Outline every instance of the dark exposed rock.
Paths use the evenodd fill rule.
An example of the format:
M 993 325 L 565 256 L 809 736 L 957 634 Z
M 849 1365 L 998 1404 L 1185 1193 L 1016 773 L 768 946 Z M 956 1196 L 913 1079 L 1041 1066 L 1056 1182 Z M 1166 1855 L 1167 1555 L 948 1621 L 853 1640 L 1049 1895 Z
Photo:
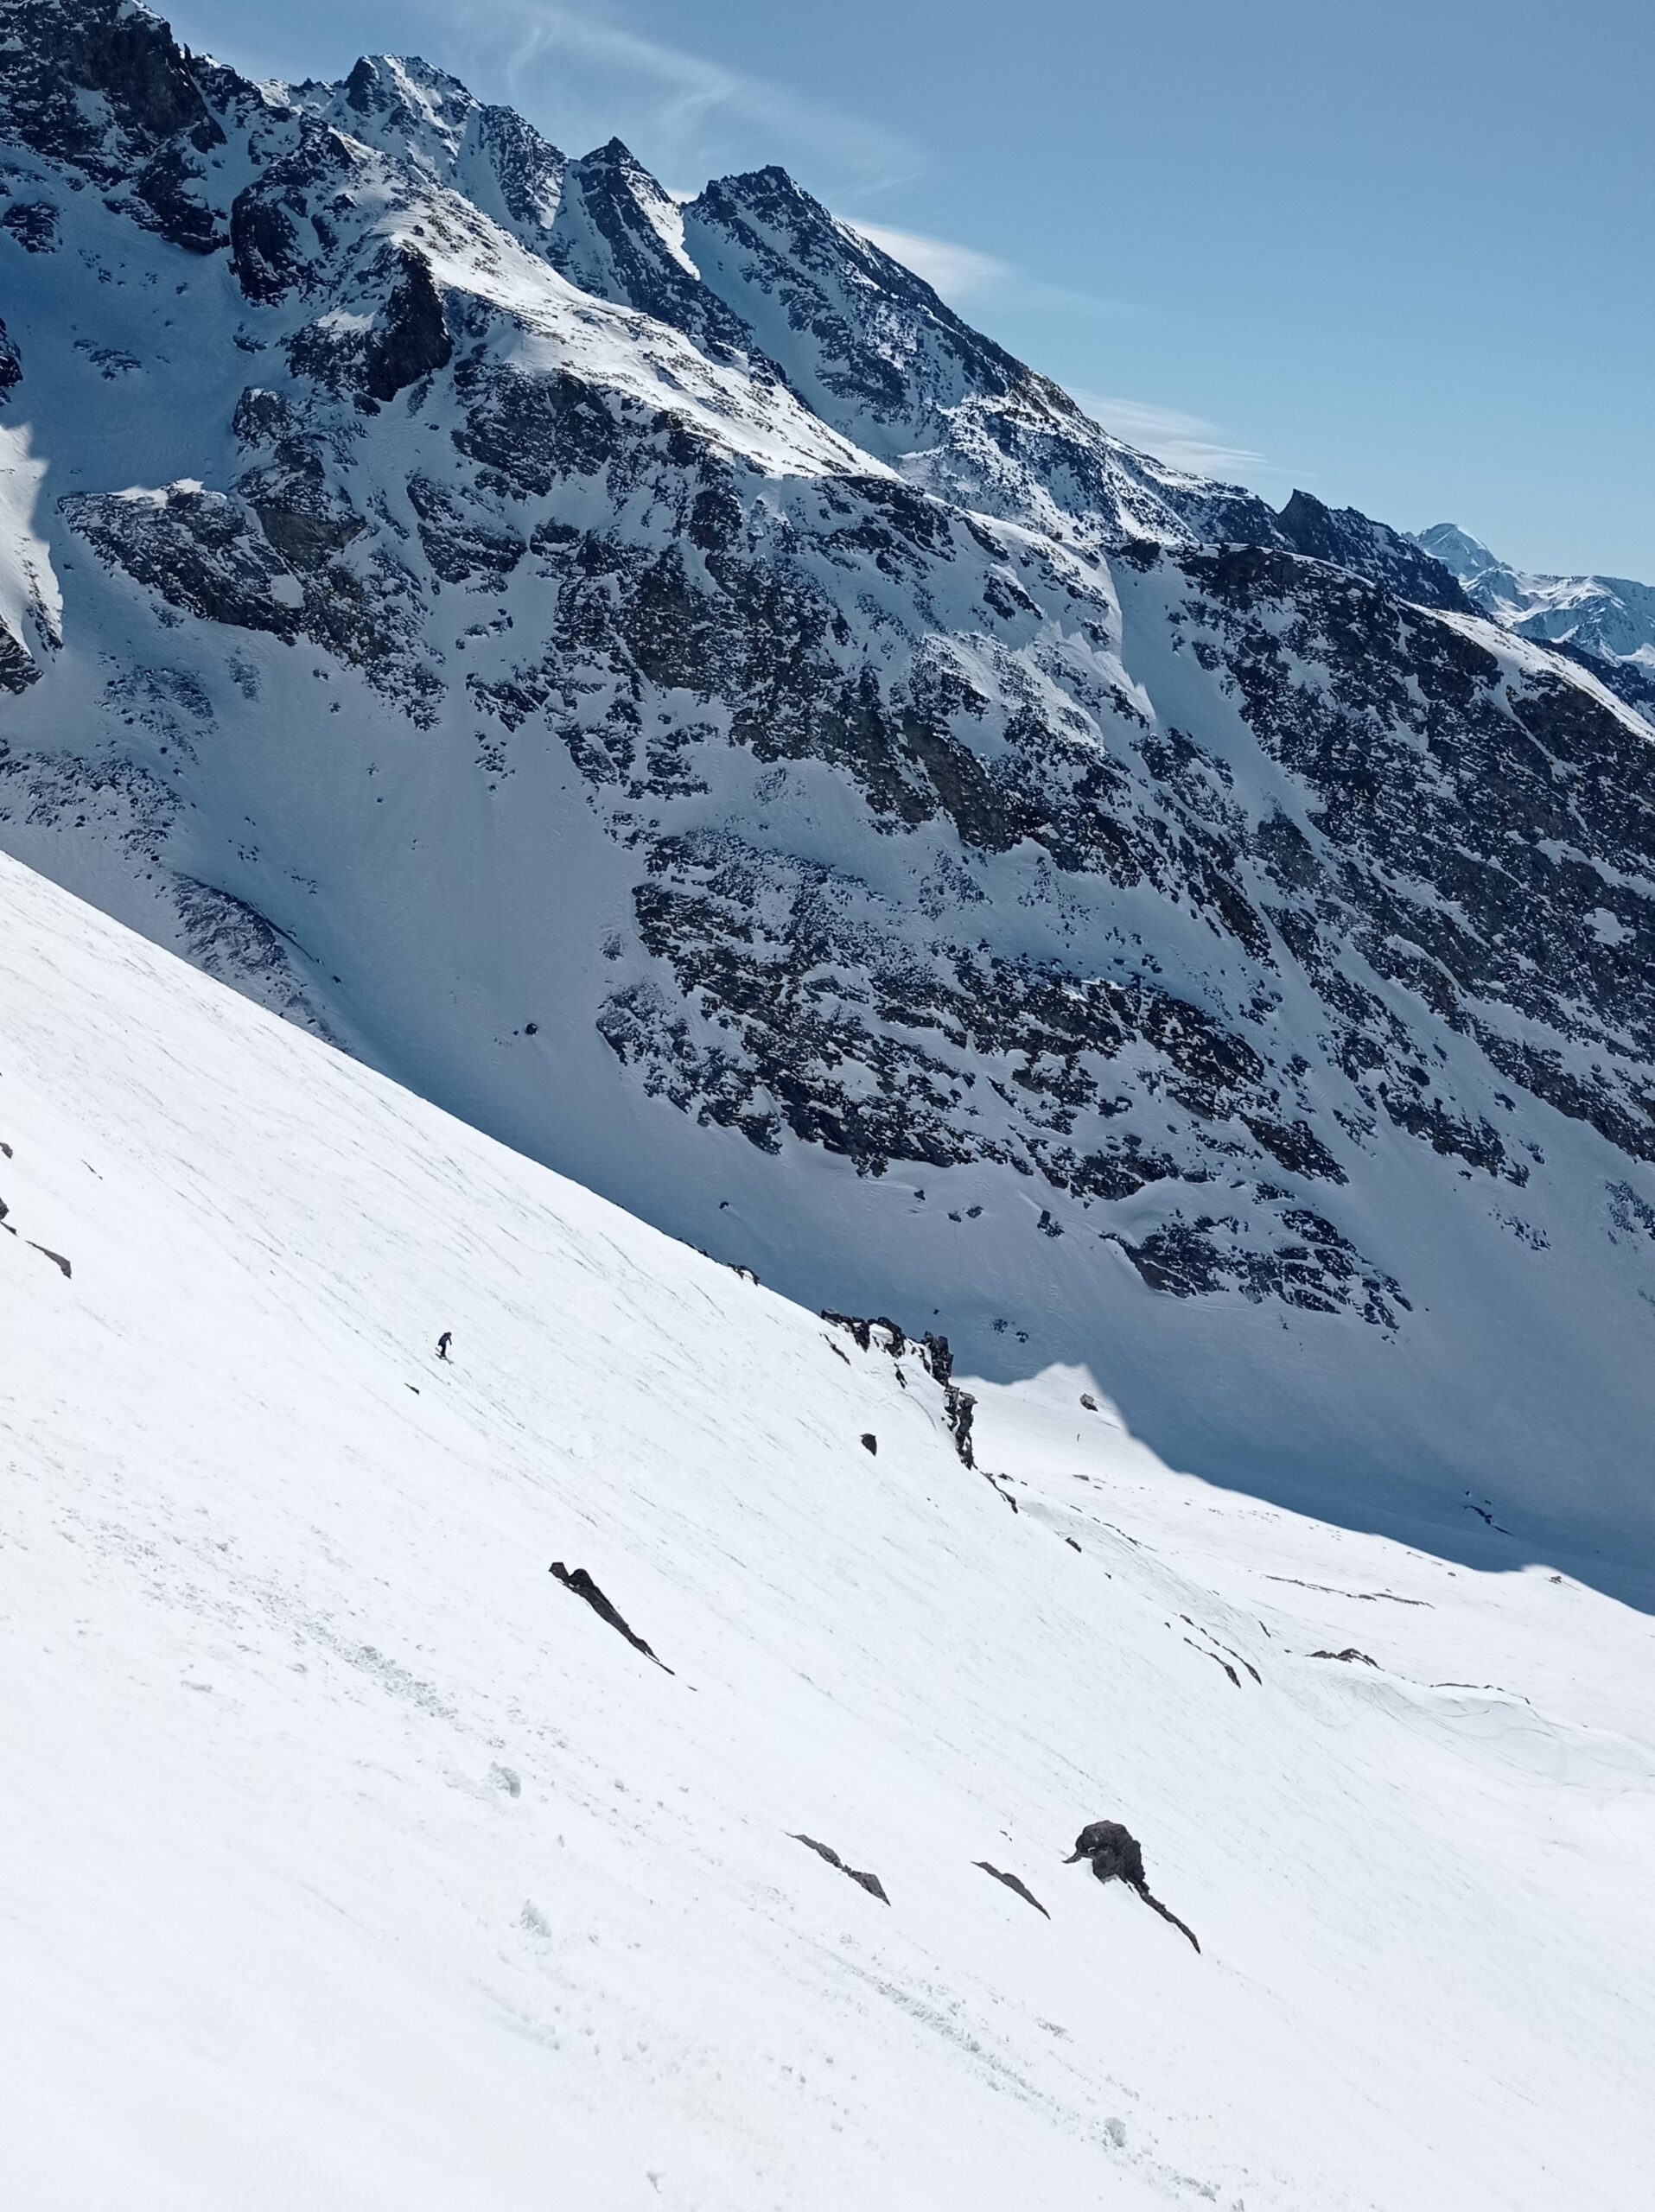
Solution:
M 19 695 L 38 680 L 41 673 L 40 666 L 11 630 L 3 617 L 0 617 L 0 690 Z
M 930 1372 L 938 1383 L 947 1386 L 951 1381 L 954 1363 L 952 1351 L 946 1336 L 926 1332 L 921 1339 L 921 1350 Z
M 1147 981 L 1086 976 L 935 944 L 920 952 L 822 868 L 806 871 L 722 839 L 658 845 L 657 879 L 637 886 L 634 899 L 643 944 L 672 965 L 681 992 L 707 992 L 719 1001 L 741 1052 L 684 1061 L 678 1032 L 658 1027 L 652 1003 L 636 989 L 616 996 L 601 1027 L 621 1057 L 644 1064 L 647 1084 L 766 1144 L 774 1144 L 780 1123 L 878 1174 L 894 1159 L 944 1166 L 975 1158 L 1014 1160 L 1076 1195 L 1118 1198 L 1178 1172 L 1134 1132 L 1104 1138 L 1118 1109 L 1099 1063 L 1147 1048 L 1155 1088 L 1204 1127 L 1234 1121 L 1231 1134 L 1201 1140 L 1232 1156 L 1245 1136 L 1294 1172 L 1340 1181 L 1344 1170 L 1304 1123 L 1278 1121 L 1262 1059 L 1244 1039 Z M 992 1119 L 959 1110 L 988 1075 Z
M 449 361 L 453 348 L 444 320 L 442 299 L 424 257 L 404 248 L 400 270 L 390 289 L 381 321 L 366 344 L 365 387 L 372 398 L 384 402 Z
M 1076 1839 L 1074 1848 L 1066 1863 L 1073 1864 L 1083 1859 L 1089 1861 L 1098 1879 L 1106 1882 L 1117 1878 L 1136 1886 L 1145 1880 L 1141 1847 L 1122 1823 L 1103 1820 L 1088 1825 Z
M 1319 940 L 1346 928 L 1372 970 L 1415 991 L 1448 1026 L 1474 1036 L 1496 1069 L 1639 1158 L 1655 1158 L 1655 1122 L 1639 1077 L 1614 1070 L 1630 1027 L 1642 1059 L 1655 1052 L 1655 988 L 1633 944 L 1655 953 L 1655 916 L 1643 898 L 1626 899 L 1604 869 L 1640 874 L 1655 823 L 1644 786 L 1649 736 L 1576 686 L 1541 676 L 1516 690 L 1494 652 L 1361 581 L 1295 567 L 1280 555 L 1243 550 L 1187 558 L 1256 735 L 1308 788 L 1332 867 L 1320 871 Z M 1484 1172 L 1521 1181 L 1527 1175 L 1484 1118 L 1457 1114 L 1399 1071 L 1379 1085 L 1375 1103 L 1398 1125 Z M 1522 1020 L 1553 1025 L 1603 1053 L 1605 1066 L 1590 1079 L 1563 1067 L 1557 1051 L 1511 1035 Z M 1276 836 L 1277 874 L 1307 889 L 1308 850 L 1283 830 Z M 1387 1040 L 1367 1034 L 1367 1069 L 1395 1065 Z M 1324 992 L 1334 982 L 1314 945 L 1300 946 Z M 1570 856 L 1588 836 L 1595 861 Z M 1615 926 L 1606 935 L 1593 918 L 1607 910 Z
M 793 1833 L 793 1840 L 799 1840 L 872 1895 L 888 1905 L 890 1901 L 878 1877 L 874 1873 L 852 1868 L 831 1847 L 805 1834 Z
M 67 522 L 105 559 L 177 609 L 212 621 L 292 639 L 306 634 L 358 667 L 417 721 L 427 718 L 438 683 L 413 649 L 417 633 L 415 581 L 383 544 L 366 561 L 347 563 L 334 557 L 358 533 L 361 521 L 328 494 L 319 474 L 309 475 L 288 455 L 243 479 L 251 500 L 181 484 L 155 492 L 71 495 L 60 503 Z
M 1136 1243 L 1122 1237 L 1121 1247 L 1149 1287 L 1179 1297 L 1200 1296 L 1221 1290 L 1236 1291 L 1254 1303 L 1270 1296 L 1311 1312 L 1349 1311 L 1378 1325 L 1393 1329 L 1408 1302 L 1392 1277 L 1366 1268 L 1350 1243 L 1327 1221 L 1304 1209 L 1286 1209 L 1280 1218 L 1294 1240 L 1263 1250 L 1247 1236 L 1237 1217 L 1176 1217 Z
M 1350 1662 L 1359 1662 L 1374 1669 L 1378 1663 L 1370 1656 L 1353 1646 L 1339 1651 L 1321 1649 L 1308 1655 L 1314 1658 Z
M 555 1561 L 548 1571 L 573 1593 L 582 1599 L 602 1620 L 620 1633 L 637 1650 L 671 1675 L 674 1670 L 665 1667 L 646 1641 L 636 1635 L 584 1568 L 568 1569 L 562 1561 Z
M 103 558 L 176 607 L 208 620 L 292 639 L 301 628 L 302 593 L 286 566 L 242 503 L 220 493 L 176 485 L 158 493 L 69 495 L 60 503 L 66 520 Z
M 492 363 L 461 360 L 454 371 L 455 389 L 464 407 L 463 423 L 452 434 L 456 448 L 501 484 L 525 496 L 544 498 L 561 478 L 590 476 L 604 467 L 623 442 L 617 423 L 630 412 L 624 399 L 610 404 L 588 384 L 554 367 L 535 375 Z M 589 542 L 575 533 L 575 543 L 583 549 Z M 647 419 L 647 411 L 637 405 L 636 416 Z
M 877 1455 L 877 1437 L 872 1433 L 863 1433 L 860 1440 L 864 1449 L 871 1454 Z
M 211 251 L 222 239 L 199 156 L 222 144 L 224 135 L 188 63 L 158 17 L 116 0 L 10 0 L 6 66 L 0 88 L 0 122 L 23 145 L 104 187 L 133 219 L 189 251 Z
M 966 1467 L 974 1469 L 976 1465 L 972 1433 L 976 1398 L 951 1382 L 945 1385 L 945 1421 L 958 1455 Z
M 515 111 L 494 105 L 481 109 L 478 119 L 478 137 L 489 153 L 506 210 L 518 227 L 518 235 L 529 242 L 538 242 L 557 213 L 565 161 L 562 154 Z
M 986 1861 L 973 1862 L 996 1879 L 1013 1891 L 1049 1920 L 1050 1915 L 1034 1895 L 1017 1876 L 1001 1870 Z
M 417 516 L 419 541 L 435 573 L 445 582 L 458 584 L 477 578 L 494 582 L 512 571 L 527 550 L 521 537 L 464 505 L 454 493 L 426 478 L 417 474 L 409 480 L 408 496 Z
M 911 1347 L 902 1329 L 888 1317 L 877 1316 L 869 1319 L 843 1315 L 824 1308 L 820 1318 L 849 1332 L 861 1351 L 866 1352 L 874 1347 L 875 1330 L 882 1334 L 882 1346 L 894 1360 Z
M 1185 1935 L 1199 1955 L 1200 1945 L 1192 1931 L 1148 1891 L 1140 1845 L 1121 1823 L 1109 1820 L 1089 1824 L 1080 1834 L 1066 1864 L 1084 1859 L 1089 1862 L 1096 1878 L 1105 1884 L 1119 1878 L 1154 1910 Z
M 1312 495 L 1295 489 L 1276 518 L 1281 535 L 1301 554 L 1346 569 L 1387 587 L 1403 598 L 1426 606 L 1471 614 L 1474 610 L 1461 583 L 1447 568 L 1410 537 L 1352 509 L 1332 510 Z
M 49 252 L 56 248 L 58 235 L 58 208 L 51 202 L 41 199 L 14 201 L 0 215 L 0 224 L 29 254 Z
M 308 117 L 300 124 L 296 143 L 237 195 L 230 210 L 231 263 L 244 294 L 256 304 L 273 304 L 319 282 L 327 261 L 315 213 L 350 184 L 358 160 L 341 135 Z

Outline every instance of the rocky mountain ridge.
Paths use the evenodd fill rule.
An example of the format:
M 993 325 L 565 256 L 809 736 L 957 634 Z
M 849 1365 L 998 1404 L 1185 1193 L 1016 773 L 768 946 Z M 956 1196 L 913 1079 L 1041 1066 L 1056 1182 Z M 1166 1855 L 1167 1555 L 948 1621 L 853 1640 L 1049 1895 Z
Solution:
M 1283 512 L 1134 454 L 777 169 L 717 181 L 681 208 L 617 143 L 576 161 L 427 64 L 369 58 L 338 85 L 260 86 L 181 51 L 156 17 L 118 1 L 1 0 L 6 490 L 0 557 L 0 843 L 152 936 L 489 1129 L 812 1303 L 945 1319 L 980 1367 L 1089 1359 L 1160 1447 L 1201 1471 L 1287 1488 L 1346 1469 L 1353 1493 L 1435 1500 L 1496 1471 L 1529 1510 L 1549 1501 L 1576 1402 L 1598 1408 L 1591 1525 L 1650 1511 L 1640 1462 L 1655 1241 L 1655 885 L 1647 721 L 1583 658 L 1508 632 L 1403 533 L 1297 494 Z

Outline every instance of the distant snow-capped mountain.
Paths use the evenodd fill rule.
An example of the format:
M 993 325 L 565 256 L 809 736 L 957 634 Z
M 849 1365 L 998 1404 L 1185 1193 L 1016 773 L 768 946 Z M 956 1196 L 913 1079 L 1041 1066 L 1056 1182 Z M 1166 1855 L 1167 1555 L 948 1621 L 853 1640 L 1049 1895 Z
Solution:
M 1493 1484 L 1519 1527 L 1564 1512 L 1610 1548 L 1655 1526 L 1645 1468 L 1655 1273 L 1655 731 L 1587 658 L 1508 631 L 1402 532 L 1298 495 L 1283 512 L 1134 453 L 776 168 L 717 181 L 681 208 L 617 143 L 576 160 L 421 61 L 366 59 L 338 84 L 261 85 L 181 51 L 156 16 L 113 0 L 0 0 L 1 269 L 0 843 L 151 936 L 498 1135 L 810 1302 L 938 1324 L 1003 1376 L 1062 1358 L 1098 1363 L 1130 1418 L 1183 1465 L 1372 1517 L 1397 1506 L 1454 1523 Z
M 1474 604 L 1504 626 L 1540 641 L 1569 644 L 1605 659 L 1633 663 L 1655 681 L 1655 587 L 1627 579 L 1600 575 L 1564 576 L 1525 573 L 1499 560 L 1486 546 L 1455 525 L 1443 522 L 1417 534 L 1416 543 L 1457 576 Z

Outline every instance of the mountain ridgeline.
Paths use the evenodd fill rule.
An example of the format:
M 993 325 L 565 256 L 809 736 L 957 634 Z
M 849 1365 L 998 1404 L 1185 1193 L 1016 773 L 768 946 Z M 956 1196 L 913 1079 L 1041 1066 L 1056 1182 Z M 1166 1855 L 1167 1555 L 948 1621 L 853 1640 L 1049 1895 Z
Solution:
M 577 160 L 422 61 L 364 59 L 338 84 L 259 85 L 180 49 L 158 18 L 116 0 L 0 0 L 8 66 L 0 86 L 0 845 L 169 947 L 490 1131 L 806 1301 L 946 1330 L 977 1373 L 1085 1363 L 1159 1450 L 1191 1468 L 1369 1522 L 1423 1513 L 1445 1542 L 1472 1490 L 1525 1550 L 1556 1536 L 1609 1551 L 1655 1522 L 1645 1469 L 1655 1305 L 1655 830 L 1647 678 L 1613 639 L 1534 635 L 1406 533 L 1297 493 L 1283 510 L 1134 453 L 776 168 L 718 181 L 682 206 L 617 141 Z

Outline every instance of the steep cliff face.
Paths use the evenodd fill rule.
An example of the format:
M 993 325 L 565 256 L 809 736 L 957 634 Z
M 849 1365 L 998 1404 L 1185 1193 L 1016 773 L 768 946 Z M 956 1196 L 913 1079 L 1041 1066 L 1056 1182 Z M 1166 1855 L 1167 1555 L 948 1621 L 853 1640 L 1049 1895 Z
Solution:
M 341 85 L 263 88 L 183 54 L 141 10 L 4 3 L 0 21 L 32 60 L 3 86 L 6 532 L 0 563 L 0 842 L 153 936 L 512 1141 L 813 1302 L 947 1321 L 981 1367 L 1091 1360 L 1161 1446 L 1204 1471 L 1276 1485 L 1344 1484 L 1356 1514 L 1403 1495 L 1454 1517 L 1467 1483 L 1544 1515 L 1574 1483 L 1582 1403 L 1595 1422 L 1573 1510 L 1600 1527 L 1652 1513 L 1642 1471 L 1655 1230 L 1652 727 L 1591 671 L 1471 612 L 1449 572 L 1384 526 L 1299 499 L 1283 512 L 1133 454 L 776 170 L 720 181 L 681 211 L 618 143 L 575 162 L 423 62 L 365 60 Z

